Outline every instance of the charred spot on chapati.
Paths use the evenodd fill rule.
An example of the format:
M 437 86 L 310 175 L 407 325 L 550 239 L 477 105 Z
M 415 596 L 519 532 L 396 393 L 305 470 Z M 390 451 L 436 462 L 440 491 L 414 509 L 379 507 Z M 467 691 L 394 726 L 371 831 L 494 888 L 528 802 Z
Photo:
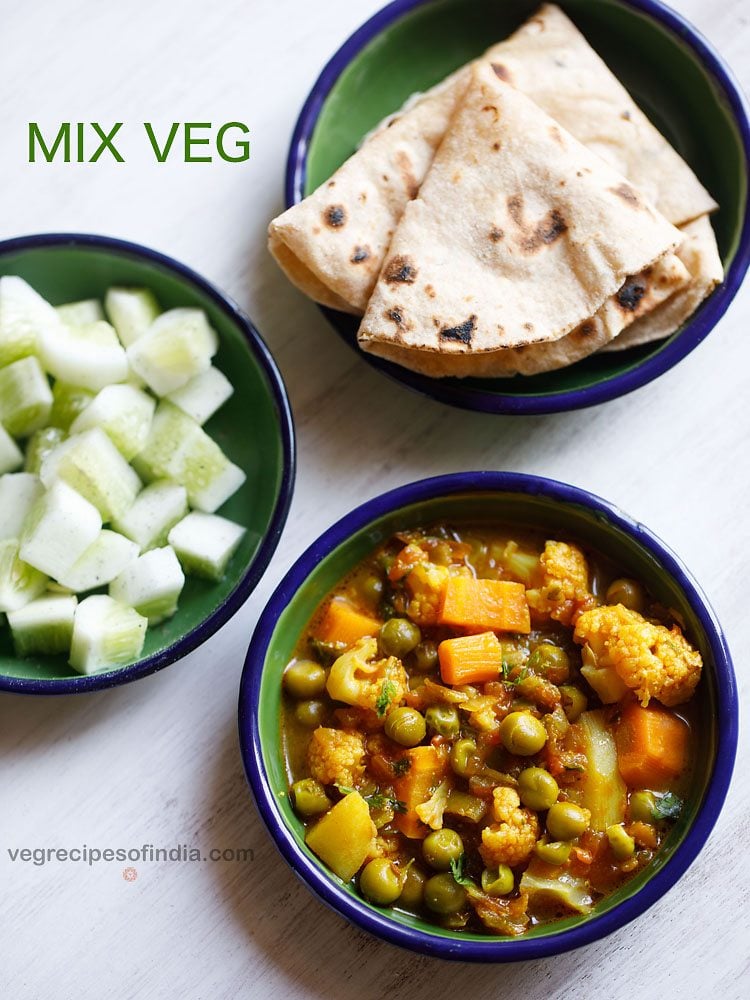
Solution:
M 554 124 L 550 126 L 549 131 L 550 136 L 560 145 L 564 145 L 564 141 L 560 129 Z
M 640 302 L 647 290 L 646 284 L 641 277 L 630 277 L 624 284 L 616 294 L 616 300 L 618 304 L 624 311 L 633 312 L 637 309 Z
M 510 217 L 517 226 L 522 227 L 523 225 L 523 199 L 522 195 L 518 194 L 516 195 L 512 195 L 507 198 L 507 206 Z
M 543 246 L 552 244 L 569 229 L 561 213 L 557 209 L 553 209 L 536 225 L 531 233 L 522 240 L 520 245 L 522 250 L 527 253 L 534 253 Z
M 399 307 L 395 307 L 385 311 L 385 317 L 397 325 L 395 326 L 402 327 L 404 324 L 404 315 L 402 309 Z
M 477 315 L 471 315 L 465 322 L 453 327 L 443 327 L 440 331 L 440 337 L 445 340 L 454 341 L 469 345 L 476 327 Z
M 626 203 L 634 207 L 641 207 L 641 201 L 636 191 L 629 185 L 623 182 L 616 187 L 610 189 L 612 193 L 616 195 Z
M 324 211 L 323 216 L 324 221 L 330 228 L 340 228 L 346 223 L 346 211 L 342 205 L 331 205 Z
M 500 228 L 494 225 L 489 232 L 489 238 L 492 242 L 496 243 L 503 239 L 504 235 L 504 231 Z
M 418 273 L 417 269 L 405 255 L 395 255 L 388 263 L 385 267 L 383 272 L 384 280 L 389 284 L 400 283 L 409 284 L 413 284 L 416 279 Z
M 626 110 L 621 113 L 621 118 L 627 121 L 631 121 L 631 114 L 629 110 Z
M 533 324 L 530 322 L 524 322 L 523 327 L 523 328 L 529 332 L 533 332 L 534 328 Z
M 497 141 L 493 143 L 492 148 L 495 152 L 499 151 L 501 148 L 501 142 Z
M 407 153 L 402 150 L 396 156 L 396 163 L 399 169 L 404 187 L 411 199 L 415 199 L 419 192 L 420 186 L 413 172 L 413 165 Z
M 352 253 L 350 260 L 351 263 L 356 264 L 361 263 L 369 259 L 371 255 L 371 249 L 367 246 L 355 246 Z
M 510 82 L 511 78 L 511 75 L 507 67 L 500 63 L 492 63 L 492 68 L 496 76 L 500 79 L 506 82 Z
M 595 332 L 594 325 L 592 322 L 586 321 L 580 325 L 577 331 L 578 335 L 582 338 L 586 338 L 590 336 Z
M 427 284 L 424 289 L 426 295 L 430 298 L 436 298 L 436 293 L 434 288 L 431 284 Z

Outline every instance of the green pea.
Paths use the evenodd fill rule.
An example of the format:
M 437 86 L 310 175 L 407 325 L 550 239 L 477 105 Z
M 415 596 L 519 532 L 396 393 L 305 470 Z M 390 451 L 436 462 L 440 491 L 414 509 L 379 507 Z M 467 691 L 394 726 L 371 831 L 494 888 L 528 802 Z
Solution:
M 380 649 L 383 655 L 397 657 L 402 659 L 410 653 L 419 643 L 421 639 L 421 632 L 415 624 L 404 618 L 391 618 L 381 626 L 378 637 Z
M 284 688 L 291 696 L 297 699 L 310 699 L 322 694 L 325 689 L 327 676 L 325 669 L 319 664 L 310 660 L 297 660 L 288 666 L 283 675 Z
M 460 720 L 458 711 L 455 707 L 447 705 L 432 705 L 427 710 L 425 714 L 427 726 L 434 732 L 445 737 L 452 737 L 457 735 L 460 730 Z
M 404 877 L 401 893 L 398 900 L 400 906 L 412 911 L 417 911 L 422 907 L 424 900 L 424 890 L 427 879 L 422 871 L 412 864 L 408 868 Z
M 326 716 L 326 707 L 323 702 L 315 700 L 300 701 L 295 709 L 295 717 L 299 723 L 310 728 L 316 728 L 324 723 Z
M 404 706 L 392 710 L 387 717 L 385 723 L 385 732 L 388 737 L 400 745 L 407 747 L 417 746 L 426 736 L 426 725 L 425 718 L 416 709 Z
M 514 889 L 514 876 L 510 867 L 501 864 L 496 871 L 487 869 L 482 872 L 481 879 L 482 888 L 488 895 L 498 897 L 508 895 Z
M 572 685 L 564 685 L 559 688 L 562 699 L 562 707 L 569 722 L 574 723 L 586 709 L 588 705 L 588 700 L 586 696 L 579 688 Z
M 581 835 L 589 826 L 590 816 L 588 812 L 572 802 L 562 802 L 558 801 L 549 810 L 546 823 L 547 829 L 552 839 L 565 841 L 574 839 Z
M 653 823 L 656 798 L 652 792 L 643 790 L 631 792 L 629 802 L 629 814 L 631 820 L 647 823 Z
M 547 864 L 559 866 L 563 865 L 568 861 L 571 851 L 571 846 L 570 842 L 564 841 L 549 841 L 544 839 L 537 842 L 534 849 L 537 856 Z
M 628 609 L 642 613 L 646 610 L 647 600 L 645 591 L 641 584 L 630 578 L 620 578 L 613 581 L 607 589 L 605 600 L 608 605 L 621 604 Z
M 326 794 L 323 786 L 317 781 L 311 778 L 306 778 L 295 782 L 291 788 L 291 794 L 295 810 L 302 816 L 307 817 L 319 814 L 328 810 L 332 803 Z
M 360 592 L 365 601 L 371 605 L 377 606 L 382 599 L 385 592 L 385 586 L 383 578 L 373 573 L 365 577 L 361 582 L 359 586 Z
M 567 680 L 570 675 L 570 659 L 566 651 L 558 646 L 548 643 L 544 643 L 536 648 L 529 658 L 528 663 L 529 670 L 536 674 L 541 674 L 553 683 L 560 684 Z
M 446 828 L 439 830 L 433 831 L 423 840 L 422 851 L 425 861 L 433 868 L 439 871 L 448 871 L 452 861 L 457 861 L 464 852 L 463 842 L 459 834 L 453 830 Z
M 527 711 L 513 711 L 501 723 L 500 734 L 502 742 L 506 749 L 514 755 L 529 756 L 538 753 L 546 743 L 547 733 L 541 721 Z
M 468 777 L 475 773 L 478 766 L 477 751 L 476 743 L 471 739 L 467 738 L 463 738 L 456 741 L 451 748 L 450 757 L 450 763 L 453 770 L 456 774 L 462 777 Z
M 379 906 L 389 906 L 399 898 L 402 890 L 401 879 L 391 862 L 384 858 L 376 858 L 367 864 L 360 875 L 359 884 L 361 893 L 371 902 Z
M 437 645 L 433 642 L 428 640 L 424 640 L 415 647 L 413 652 L 415 669 L 421 672 L 426 673 L 432 672 L 438 667 L 438 654 Z
M 442 872 L 427 880 L 424 890 L 424 900 L 427 907 L 434 912 L 442 915 L 457 913 L 462 909 L 466 901 L 466 890 L 459 884 L 455 880 L 449 872 Z
M 558 783 L 550 773 L 542 768 L 536 767 L 531 767 L 523 770 L 520 774 L 518 780 L 518 792 L 524 806 L 537 811 L 547 810 L 556 802 L 559 792 Z
M 625 860 L 633 855 L 635 851 L 635 841 L 626 831 L 623 824 L 614 824 L 606 828 L 606 835 L 608 839 L 610 847 L 615 857 L 619 860 Z

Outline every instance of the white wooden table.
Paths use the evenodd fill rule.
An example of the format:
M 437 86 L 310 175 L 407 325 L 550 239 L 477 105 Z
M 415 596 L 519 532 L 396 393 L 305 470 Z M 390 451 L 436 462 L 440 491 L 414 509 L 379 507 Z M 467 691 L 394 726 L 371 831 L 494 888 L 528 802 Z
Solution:
M 0 237 L 60 230 L 100 232 L 151 245 L 186 262 L 230 292 L 253 317 L 281 365 L 296 417 L 299 448 L 298 486 L 283 541 L 262 583 L 240 613 L 216 637 L 176 666 L 129 686 L 89 696 L 58 698 L 0 696 L 0 928 L 0 996 L 9 1000 L 100 1000 L 104 998 L 363 997 L 501 996 L 536 997 L 750 997 L 750 863 L 750 775 L 743 759 L 750 749 L 746 732 L 726 808 L 705 850 L 681 883 L 644 917 L 608 939 L 571 955 L 510 967 L 456 965 L 415 957 L 355 931 L 314 899 L 281 861 L 255 811 L 241 770 L 236 729 L 237 685 L 251 630 L 274 585 L 311 538 L 355 504 L 387 488 L 422 476 L 481 467 L 517 470 L 563 478 L 603 495 L 647 523 L 680 553 L 703 584 L 725 626 L 736 661 L 743 698 L 748 698 L 748 553 L 750 549 L 748 434 L 750 284 L 706 343 L 658 382 L 600 408 L 560 416 L 502 419 L 464 413 L 419 398 L 376 374 L 337 339 L 313 306 L 292 290 L 265 253 L 264 226 L 282 205 L 282 174 L 288 138 L 302 99 L 332 50 L 378 6 L 377 0 L 184 0 L 180 3 L 5 0 L 2 9 L 0 81 Z M 253 155 L 245 164 L 157 165 L 135 130 L 141 122 L 210 121 L 244 120 L 252 127 Z M 125 121 L 121 147 L 127 163 L 28 165 L 26 123 L 76 120 Z M 81 846 L 252 848 L 253 862 L 140 862 L 135 882 L 123 879 L 123 863 L 12 863 L 7 848 Z M 750 3 L 746 0 L 677 0 L 675 6 L 696 22 L 728 59 L 746 87 L 750 84 Z

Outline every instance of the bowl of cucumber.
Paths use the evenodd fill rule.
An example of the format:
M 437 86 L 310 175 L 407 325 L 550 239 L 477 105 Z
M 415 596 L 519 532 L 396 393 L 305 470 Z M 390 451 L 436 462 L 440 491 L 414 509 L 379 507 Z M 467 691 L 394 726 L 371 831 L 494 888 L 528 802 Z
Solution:
M 170 665 L 204 642 L 239 609 L 260 580 L 278 543 L 291 503 L 295 468 L 294 425 L 285 387 L 272 355 L 251 322 L 228 297 L 189 268 L 149 248 L 107 237 L 54 233 L 0 241 L 0 690 L 48 694 L 90 691 L 128 682 Z

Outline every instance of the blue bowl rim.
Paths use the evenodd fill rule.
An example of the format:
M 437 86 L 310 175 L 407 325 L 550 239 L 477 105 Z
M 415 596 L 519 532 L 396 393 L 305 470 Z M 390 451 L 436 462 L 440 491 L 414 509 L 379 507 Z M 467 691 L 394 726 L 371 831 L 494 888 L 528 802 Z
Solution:
M 645 385 L 673 367 L 695 349 L 716 326 L 738 291 L 750 264 L 750 202 L 747 198 L 739 244 L 724 281 L 701 306 L 681 332 L 662 349 L 625 372 L 582 388 L 522 396 L 486 392 L 464 386 L 460 380 L 446 381 L 419 374 L 358 349 L 340 326 L 343 314 L 323 306 L 318 307 L 346 343 L 369 364 L 393 380 L 429 398 L 467 410 L 507 415 L 555 413 L 594 406 L 629 393 Z M 365 46 L 395 21 L 434 0 L 393 0 L 364 23 L 344 42 L 325 65 L 303 105 L 292 134 L 285 173 L 285 203 L 288 208 L 301 201 L 304 195 L 309 146 L 323 106 L 340 75 Z M 731 110 L 741 138 L 746 174 L 750 174 L 750 106 L 732 71 L 711 43 L 684 17 L 658 0 L 616 0 L 622 5 L 651 17 L 692 49 Z
M 289 513 L 296 475 L 296 446 L 294 420 L 286 388 L 280 371 L 267 345 L 250 319 L 231 298 L 192 269 L 165 254 L 133 242 L 101 235 L 69 233 L 50 233 L 15 237 L 0 242 L 0 258 L 22 251 L 60 247 L 75 247 L 98 249 L 147 262 L 172 273 L 198 288 L 242 333 L 269 386 L 279 424 L 283 460 L 281 482 L 267 531 L 251 562 L 236 587 L 210 615 L 167 648 L 125 667 L 100 673 L 55 679 L 18 678 L 0 674 L 0 690 L 26 694 L 68 694 L 89 692 L 125 684 L 167 667 L 204 643 L 240 609 L 260 581 L 277 547 Z
M 304 551 L 279 584 L 260 616 L 248 650 L 240 684 L 238 715 L 239 739 L 244 768 L 256 805 L 277 848 L 299 878 L 319 899 L 353 924 L 393 944 L 434 957 L 464 961 L 507 962 L 541 958 L 582 947 L 611 934 L 650 908 L 677 882 L 699 854 L 715 824 L 729 788 L 738 742 L 738 695 L 730 652 L 718 621 L 703 592 L 681 560 L 656 535 L 609 502 L 578 487 L 534 475 L 493 471 L 447 474 L 410 483 L 370 499 L 337 521 Z M 694 610 L 705 633 L 715 665 L 718 726 L 714 768 L 706 794 L 692 825 L 670 859 L 639 891 L 610 910 L 575 927 L 541 938 L 471 941 L 457 937 L 448 939 L 397 923 L 365 907 L 316 866 L 301 850 L 281 815 L 265 769 L 258 723 L 261 680 L 268 648 L 279 617 L 318 563 L 355 533 L 385 515 L 417 502 L 468 492 L 501 492 L 544 497 L 568 505 L 586 508 L 645 547 L 678 584 Z

